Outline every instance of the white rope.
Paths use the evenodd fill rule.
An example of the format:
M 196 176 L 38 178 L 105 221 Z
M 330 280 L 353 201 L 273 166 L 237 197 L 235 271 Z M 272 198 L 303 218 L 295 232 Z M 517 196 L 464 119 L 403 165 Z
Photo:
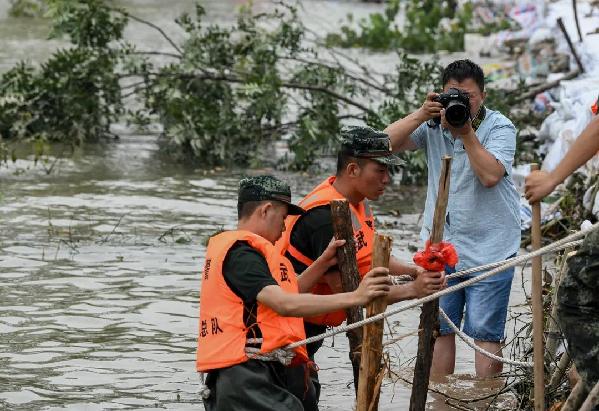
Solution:
M 484 265 L 471 268 L 446 275 L 446 279 L 450 279 L 465 276 L 470 274 L 484 271 L 501 266 L 513 261 L 517 257 L 513 257 L 508 259 L 495 262 Z M 393 285 L 403 285 L 412 281 L 413 277 L 406 275 L 395 275 L 390 277 Z M 547 253 L 577 246 L 581 245 L 584 240 L 577 240 L 554 247 L 554 244 L 550 245 L 553 247 Z M 528 256 L 529 254 L 524 255 Z
M 428 302 L 481 281 L 535 257 L 540 256 L 551 251 L 555 251 L 571 242 L 599 229 L 599 222 L 587 228 L 574 233 L 556 242 L 541 248 L 525 255 L 515 257 L 506 262 L 496 268 L 478 276 L 420 299 L 415 300 L 408 304 L 370 317 L 361 321 L 332 329 L 322 334 L 305 339 L 285 346 L 284 349 L 290 350 L 297 347 L 322 340 L 328 337 L 344 332 L 361 327 L 367 324 L 378 321 Z
M 445 320 L 453 331 L 469 346 L 476 351 L 487 357 L 499 362 L 511 365 L 532 368 L 534 364 L 531 362 L 524 362 L 507 359 L 496 355 L 490 352 L 483 349 L 475 344 L 469 339 L 467 335 L 460 330 L 447 315 L 442 308 L 439 308 L 439 313 Z
M 443 296 L 467 287 L 506 270 L 543 254 L 578 245 L 582 242 L 576 240 L 599 228 L 599 222 L 587 228 L 581 230 L 555 242 L 530 253 L 505 260 L 454 273 L 446 278 L 462 276 L 472 273 L 482 271 L 493 267 L 494 269 L 456 285 L 445 289 L 402 306 L 376 315 L 354 323 L 332 329 L 322 334 L 307 338 L 267 353 L 261 353 L 259 349 L 246 346 L 246 354 L 251 358 L 270 361 L 278 361 L 288 365 L 293 357 L 292 349 L 318 341 L 334 335 L 358 328 L 370 323 L 375 322 L 431 301 Z M 457 334 L 470 346 L 482 354 L 506 363 L 520 366 L 529 367 L 529 363 L 507 360 L 479 348 L 460 335 L 461 331 L 457 330 Z M 247 343 L 259 343 L 262 339 L 248 339 Z M 456 326 L 449 319 L 450 326 Z M 442 316 L 446 314 L 440 309 Z M 404 280 L 400 278 L 398 282 Z
M 276 349 L 267 353 L 262 353 L 259 348 L 249 347 L 245 347 L 245 352 L 248 358 L 253 359 L 265 361 L 279 361 L 282 365 L 288 366 L 294 358 L 295 354 L 294 352 L 283 348 Z
M 499 266 L 511 261 L 518 257 L 513 257 L 508 259 L 468 269 L 459 271 L 448 275 L 445 277 L 448 279 L 465 276 L 474 273 L 488 270 Z M 581 245 L 584 240 L 576 240 L 559 246 L 548 251 L 555 251 L 567 248 L 574 247 Z M 555 243 L 550 245 L 551 246 L 557 243 Z
M 206 373 L 200 372 L 199 371 L 200 382 L 199 387 L 199 391 L 200 397 L 204 400 L 208 399 L 210 396 L 211 392 L 210 390 L 205 383 L 205 379 L 204 374 Z
M 284 349 L 285 348 L 276 349 L 267 353 L 261 353 L 259 348 L 245 346 L 245 352 L 248 358 L 265 361 L 278 361 L 287 367 L 291 362 L 295 355 L 292 351 Z M 200 397 L 204 400 L 208 399 L 211 395 L 211 391 L 205 383 L 205 377 L 203 372 L 199 372 L 200 378 L 199 391 Z M 246 344 L 260 344 L 264 340 L 261 338 L 250 338 L 246 340 Z

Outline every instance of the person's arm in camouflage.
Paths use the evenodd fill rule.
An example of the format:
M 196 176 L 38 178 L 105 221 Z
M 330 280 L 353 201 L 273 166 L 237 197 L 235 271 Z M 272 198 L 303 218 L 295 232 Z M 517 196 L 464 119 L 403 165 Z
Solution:
M 533 172 L 525 179 L 525 196 L 530 203 L 534 203 L 539 201 L 554 190 L 556 186 L 562 182 L 571 174 L 594 156 L 599 150 L 599 116 L 596 116 L 576 140 L 566 155 L 552 172 L 538 171 Z

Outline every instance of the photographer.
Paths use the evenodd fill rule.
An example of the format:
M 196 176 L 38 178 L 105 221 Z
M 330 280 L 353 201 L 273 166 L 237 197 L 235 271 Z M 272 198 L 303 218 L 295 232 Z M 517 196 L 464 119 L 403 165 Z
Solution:
M 461 270 L 509 258 L 518 252 L 520 239 L 519 197 L 513 183 L 511 174 L 516 145 L 516 129 L 510 121 L 500 113 L 485 107 L 484 75 L 482 69 L 470 60 L 459 60 L 447 65 L 442 74 L 443 94 L 429 93 L 420 109 L 388 126 L 385 131 L 390 137 L 394 151 L 425 149 L 428 161 L 428 187 L 421 238 L 424 242 L 430 236 L 440 173 L 441 158 L 445 155 L 453 156 L 450 189 L 444 233 L 444 240 L 454 243 L 460 260 L 456 269 Z M 458 327 L 464 318 L 463 330 L 483 349 L 501 355 L 501 350 L 513 273 L 513 268 L 468 287 L 440 298 L 440 306 Z M 440 337 L 436 340 L 431 373 L 438 375 L 452 374 L 455 367 L 455 334 L 441 318 Z M 502 364 L 475 352 L 476 375 L 483 377 L 501 373 Z M 448 281 L 448 286 L 467 280 L 471 275 Z

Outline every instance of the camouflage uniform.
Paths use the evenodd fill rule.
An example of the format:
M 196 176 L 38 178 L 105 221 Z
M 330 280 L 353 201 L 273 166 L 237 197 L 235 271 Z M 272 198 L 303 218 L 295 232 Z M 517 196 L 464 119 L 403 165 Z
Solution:
M 599 380 L 599 230 L 588 234 L 578 253 L 569 259 L 566 273 L 558 292 L 558 321 L 568 343 L 568 349 L 579 373 L 590 390 Z

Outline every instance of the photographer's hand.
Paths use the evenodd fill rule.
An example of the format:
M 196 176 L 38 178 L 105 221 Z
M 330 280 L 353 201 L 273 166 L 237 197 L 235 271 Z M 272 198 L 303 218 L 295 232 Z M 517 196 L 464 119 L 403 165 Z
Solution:
M 441 112 L 443 108 L 442 104 L 434 100 L 439 94 L 432 92 L 428 92 L 426 99 L 421 107 L 417 112 L 420 122 L 424 122 L 436 117 L 439 117 Z
M 462 127 L 458 128 L 451 126 L 447 121 L 445 117 L 445 110 L 441 110 L 441 126 L 449 131 L 455 139 L 462 138 L 470 136 L 474 136 L 476 138 L 472 124 L 470 118 Z
M 442 104 L 433 100 L 439 95 L 431 91 L 427 96 L 425 101 L 422 105 L 422 107 L 403 118 L 396 121 L 386 127 L 384 131 L 390 136 L 393 152 L 408 150 L 414 150 L 419 148 L 415 142 L 411 140 L 410 136 L 419 126 L 433 118 L 438 117 L 442 108 Z

